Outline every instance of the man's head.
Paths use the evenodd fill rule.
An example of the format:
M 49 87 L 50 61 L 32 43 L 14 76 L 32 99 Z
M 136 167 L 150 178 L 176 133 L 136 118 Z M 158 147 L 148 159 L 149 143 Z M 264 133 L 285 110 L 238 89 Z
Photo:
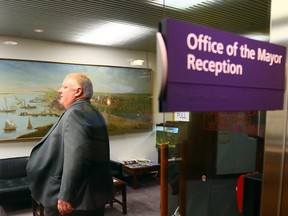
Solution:
M 85 74 L 81 73 L 72 73 L 67 75 L 63 81 L 62 86 L 58 91 L 60 95 L 60 104 L 64 106 L 66 109 L 72 105 L 75 101 L 82 98 L 86 98 L 90 99 L 92 97 L 93 93 L 93 86 L 91 81 Z

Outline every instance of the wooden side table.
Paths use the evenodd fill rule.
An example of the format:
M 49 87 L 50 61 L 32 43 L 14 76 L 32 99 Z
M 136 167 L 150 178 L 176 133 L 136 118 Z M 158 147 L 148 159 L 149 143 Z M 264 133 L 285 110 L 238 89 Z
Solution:
M 127 214 L 127 205 L 126 188 L 126 182 L 123 181 L 115 177 L 113 177 L 114 189 L 115 193 L 120 192 L 121 192 L 122 196 L 122 200 L 117 200 L 114 195 L 113 200 L 110 201 L 110 205 L 112 206 L 114 202 L 118 203 L 118 204 L 122 205 L 122 212 L 123 214 Z
M 123 172 L 126 172 L 127 174 L 132 176 L 133 180 L 132 185 L 135 190 L 137 187 L 137 176 L 145 174 L 152 172 L 159 172 L 160 170 L 160 164 L 155 162 L 149 162 L 147 163 L 135 164 L 131 164 L 127 165 L 123 164 L 122 167 Z

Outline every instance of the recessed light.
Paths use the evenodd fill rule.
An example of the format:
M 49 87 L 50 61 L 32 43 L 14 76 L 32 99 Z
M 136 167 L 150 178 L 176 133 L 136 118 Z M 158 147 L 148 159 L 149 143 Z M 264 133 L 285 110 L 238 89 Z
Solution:
M 9 46 L 13 46 L 18 44 L 18 42 L 12 41 L 7 41 L 3 42 L 3 44 Z
M 42 29 L 34 29 L 34 32 L 41 33 L 45 31 Z
M 144 60 L 138 59 L 136 60 L 132 60 L 130 64 L 132 66 L 142 66 L 144 62 Z

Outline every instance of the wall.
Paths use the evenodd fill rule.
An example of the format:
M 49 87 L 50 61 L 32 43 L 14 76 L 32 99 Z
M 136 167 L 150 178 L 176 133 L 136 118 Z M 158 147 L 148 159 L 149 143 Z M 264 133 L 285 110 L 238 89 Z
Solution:
M 135 51 L 111 48 L 80 45 L 31 40 L 28 39 L 0 37 L 0 58 L 9 59 L 34 60 L 70 63 L 104 65 L 130 67 L 130 61 L 133 59 L 143 59 L 145 60 L 143 68 L 152 68 L 153 86 L 153 118 L 155 124 L 162 122 L 162 114 L 158 112 L 158 89 L 159 83 L 156 72 L 156 53 L 148 52 Z M 111 159 L 117 160 L 121 159 L 142 158 L 147 158 L 153 160 L 157 160 L 157 153 L 155 147 L 156 136 L 154 129 L 150 132 L 111 136 L 110 139 Z M 10 141 L 8 142 L 0 142 L 0 158 L 29 155 L 32 148 L 37 142 L 35 141 Z M 11 40 L 19 42 L 17 46 L 7 46 L 2 43 L 7 40 Z

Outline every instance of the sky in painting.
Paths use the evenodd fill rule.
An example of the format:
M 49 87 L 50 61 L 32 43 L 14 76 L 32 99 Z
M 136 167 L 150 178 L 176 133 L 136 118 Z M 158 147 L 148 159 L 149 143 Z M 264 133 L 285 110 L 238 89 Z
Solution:
M 79 72 L 83 72 L 87 74 L 92 81 L 94 88 L 94 92 L 119 93 L 151 93 L 151 71 L 147 69 L 132 68 L 110 67 L 90 65 L 67 64 L 43 62 L 14 60 L 0 60 L 0 93 L 13 93 L 27 91 L 45 91 L 49 89 L 58 90 L 61 86 L 63 79 L 68 73 Z

